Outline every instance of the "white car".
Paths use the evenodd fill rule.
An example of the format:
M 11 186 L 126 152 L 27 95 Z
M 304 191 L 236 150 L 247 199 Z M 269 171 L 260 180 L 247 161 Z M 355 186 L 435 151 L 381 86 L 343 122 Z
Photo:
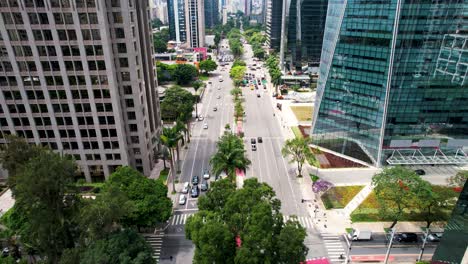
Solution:
M 204 129 L 208 129 L 208 124 L 206 123 L 204 123 L 203 127 Z
M 181 196 L 180 194 L 179 201 L 179 205 L 184 205 L 186 203 L 187 199 L 185 195 L 186 194 L 182 194 Z
M 187 194 L 189 192 L 190 186 L 189 182 L 185 182 L 182 190 L 182 193 Z
M 203 174 L 203 179 L 210 179 L 210 175 L 208 170 L 205 170 Z
M 219 86 L 216 88 L 219 90 L 222 88 Z
M 203 121 L 204 119 L 205 118 L 201 115 L 199 115 L 197 120 L 199 121 Z
M 222 97 L 219 95 L 218 94 L 217 99 L 220 99 Z

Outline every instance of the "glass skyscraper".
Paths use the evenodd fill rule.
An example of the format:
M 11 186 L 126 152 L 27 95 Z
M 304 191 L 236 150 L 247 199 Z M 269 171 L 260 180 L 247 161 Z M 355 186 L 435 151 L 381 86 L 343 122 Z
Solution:
M 312 136 L 316 144 L 342 154 L 356 158 L 373 165 L 380 166 L 387 164 L 396 149 L 418 149 L 418 155 L 429 155 L 440 150 L 449 155 L 458 155 L 460 149 L 467 145 L 468 131 L 468 83 L 466 78 L 468 70 L 467 0 L 443 0 L 439 1 L 417 0 L 329 0 L 318 84 L 316 109 L 313 120 Z M 416 159 L 406 156 L 401 150 L 402 162 L 417 163 Z M 426 157 L 422 163 L 428 163 Z

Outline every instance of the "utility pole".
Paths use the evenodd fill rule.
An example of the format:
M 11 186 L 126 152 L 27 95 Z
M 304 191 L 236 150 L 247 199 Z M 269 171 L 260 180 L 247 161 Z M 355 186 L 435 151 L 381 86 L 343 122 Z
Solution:
M 393 242 L 395 232 L 395 228 L 394 226 L 391 230 L 391 236 L 388 248 L 386 254 L 384 263 L 387 264 L 388 262 L 388 260 L 390 252 Z
M 352 244 L 354 237 L 355 230 L 353 229 L 351 233 L 351 239 L 349 239 L 349 245 L 346 258 L 345 263 L 346 264 L 348 264 L 350 261 L 350 253 L 352 245 Z
M 425 232 L 425 236 L 423 240 L 423 243 L 421 249 L 420 254 L 418 258 L 418 261 L 421 261 L 425 248 L 425 245 L 427 241 L 430 230 L 429 228 L 426 228 Z

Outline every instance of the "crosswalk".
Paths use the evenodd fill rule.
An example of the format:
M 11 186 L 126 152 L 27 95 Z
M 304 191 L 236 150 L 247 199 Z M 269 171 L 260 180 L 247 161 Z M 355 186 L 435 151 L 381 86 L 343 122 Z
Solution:
M 186 222 L 189 216 L 193 215 L 195 213 L 186 213 L 188 214 L 183 214 L 173 215 L 171 219 L 169 221 L 170 225 L 185 225 Z
M 288 220 L 292 220 L 296 219 L 304 228 L 309 229 L 313 229 L 313 222 L 311 217 L 293 216 L 291 216 L 283 215 L 283 221 L 285 224 Z
M 159 262 L 160 257 L 161 253 L 161 249 L 162 247 L 164 234 L 163 233 L 160 233 L 156 234 L 145 234 L 143 235 L 145 239 L 151 247 L 153 250 L 152 257 L 157 261 L 155 262 Z
M 345 251 L 343 247 L 343 245 L 338 235 L 336 234 L 326 233 L 322 233 L 320 234 L 324 242 L 330 261 L 335 262 L 343 262 L 344 258 L 340 258 L 340 255 L 346 256 Z

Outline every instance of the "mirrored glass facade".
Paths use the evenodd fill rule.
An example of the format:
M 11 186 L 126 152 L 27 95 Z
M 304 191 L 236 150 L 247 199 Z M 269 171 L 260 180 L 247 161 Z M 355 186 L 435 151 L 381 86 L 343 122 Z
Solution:
M 408 139 L 414 141 L 425 139 L 437 139 L 441 141 L 441 148 L 448 139 L 459 138 L 468 138 L 468 90 L 466 77 L 468 70 L 468 40 L 466 15 L 468 2 L 463 0 L 443 1 L 413 0 L 331 0 L 328 7 L 317 94 L 317 102 L 312 131 L 315 141 L 319 145 L 377 166 L 385 165 L 388 154 L 387 150 L 392 140 Z

